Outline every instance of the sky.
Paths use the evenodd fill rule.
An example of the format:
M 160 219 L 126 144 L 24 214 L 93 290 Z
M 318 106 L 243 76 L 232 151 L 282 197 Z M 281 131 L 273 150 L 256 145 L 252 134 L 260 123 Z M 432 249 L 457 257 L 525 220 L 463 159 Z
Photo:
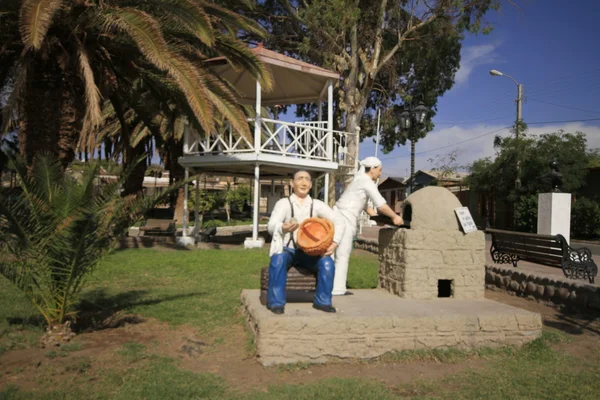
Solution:
M 510 78 L 491 76 L 488 70 L 496 69 L 515 78 L 524 87 L 523 119 L 529 126 L 528 136 L 564 130 L 570 132 L 580 131 L 586 133 L 589 148 L 600 148 L 600 14 L 600 0 L 573 0 L 569 2 L 554 0 L 516 0 L 519 10 L 504 1 L 501 12 L 492 12 L 485 18 L 495 26 L 492 34 L 469 36 L 463 42 L 460 68 L 456 75 L 455 85 L 438 100 L 438 112 L 434 119 L 435 129 L 416 144 L 416 170 L 435 167 L 428 159 L 442 158 L 453 150 L 457 151 L 459 165 L 467 165 L 478 159 L 494 155 L 493 140 L 496 135 L 509 136 L 508 128 L 515 122 L 517 90 L 515 83 Z M 385 176 L 408 176 L 410 172 L 410 145 L 397 148 L 389 154 L 377 153 L 383 163 Z M 360 144 L 360 158 L 375 155 L 374 139 L 368 138 Z M 552 121 L 581 121 L 577 122 L 556 122 Z M 580 120 L 598 119 L 592 122 Z

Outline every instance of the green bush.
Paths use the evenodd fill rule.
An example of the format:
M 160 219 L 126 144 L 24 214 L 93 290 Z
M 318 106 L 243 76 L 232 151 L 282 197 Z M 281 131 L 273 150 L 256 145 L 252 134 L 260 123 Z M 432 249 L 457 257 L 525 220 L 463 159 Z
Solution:
M 600 237 L 600 203 L 596 201 L 583 197 L 578 197 L 573 203 L 571 217 L 571 231 L 573 237 L 583 239 Z
M 517 202 L 515 206 L 515 227 L 517 231 L 533 233 L 537 232 L 537 221 L 538 199 L 536 195 L 528 195 L 526 196 L 522 196 Z
M 205 227 L 203 228 L 220 227 L 227 226 L 227 223 L 224 221 L 217 219 L 212 219 L 214 220 L 209 220 L 204 222 L 203 226 Z
M 203 224 L 203 228 L 218 227 L 231 226 L 248 225 L 252 225 L 252 220 L 250 219 L 246 219 L 240 220 L 232 219 L 228 224 L 227 221 L 226 221 L 219 219 L 213 219 L 209 220 L 205 220 Z

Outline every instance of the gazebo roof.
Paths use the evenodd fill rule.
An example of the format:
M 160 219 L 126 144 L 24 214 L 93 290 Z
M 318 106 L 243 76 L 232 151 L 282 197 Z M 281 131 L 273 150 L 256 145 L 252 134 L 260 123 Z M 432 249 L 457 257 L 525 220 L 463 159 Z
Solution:
M 268 50 L 260 44 L 250 50 L 270 69 L 273 79 L 273 86 L 270 91 L 263 90 L 261 94 L 261 104 L 266 105 L 289 104 L 298 104 L 314 102 L 318 101 L 329 79 L 339 79 L 340 75 L 335 72 Z M 226 61 L 225 57 L 218 57 L 206 61 L 211 68 L 223 78 L 229 81 L 237 90 L 240 95 L 239 101 L 243 104 L 254 105 L 256 100 L 256 80 L 249 72 L 241 69 L 236 70 Z

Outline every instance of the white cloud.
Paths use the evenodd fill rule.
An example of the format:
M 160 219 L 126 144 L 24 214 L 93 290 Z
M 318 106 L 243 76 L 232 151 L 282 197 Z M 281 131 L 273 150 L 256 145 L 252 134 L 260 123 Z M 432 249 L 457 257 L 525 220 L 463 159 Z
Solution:
M 428 159 L 434 159 L 438 156 L 442 157 L 454 150 L 458 151 L 458 164 L 466 166 L 478 159 L 486 157 L 495 157 L 495 151 L 493 144 L 495 135 L 506 136 L 511 134 L 507 128 L 495 133 L 490 133 L 504 128 L 504 126 L 482 124 L 468 127 L 455 126 L 434 131 L 430 133 L 416 144 L 416 151 L 415 170 L 432 168 L 434 166 Z M 600 148 L 600 126 L 588 125 L 581 123 L 569 123 L 568 124 L 537 126 L 530 126 L 527 134 L 531 136 L 546 133 L 556 132 L 561 129 L 567 132 L 582 132 L 586 134 L 589 149 Z M 410 172 L 410 142 L 406 145 L 396 149 L 390 154 L 379 153 L 379 157 L 383 160 L 384 168 L 383 174 L 387 176 L 408 176 Z M 374 145 L 370 141 L 366 141 L 361 144 L 360 152 L 361 158 L 374 154 Z
M 471 73 L 475 67 L 482 65 L 496 63 L 501 61 L 501 57 L 495 51 L 499 46 L 499 44 L 489 44 L 485 45 L 480 45 L 464 47 L 461 53 L 461 58 L 460 67 L 455 76 L 455 81 L 457 85 L 460 85 L 466 83 Z

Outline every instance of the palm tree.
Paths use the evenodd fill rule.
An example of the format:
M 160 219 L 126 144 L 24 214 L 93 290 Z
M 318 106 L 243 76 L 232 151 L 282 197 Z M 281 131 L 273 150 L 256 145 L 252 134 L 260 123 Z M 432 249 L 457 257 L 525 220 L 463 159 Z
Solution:
M 98 165 L 88 168 L 81 177 L 75 177 L 65 172 L 56 158 L 44 156 L 36 156 L 30 171 L 21 159 L 14 160 L 21 189 L 19 193 L 12 191 L 4 195 L 0 190 L 0 272 L 26 295 L 44 318 L 48 327 L 48 339 L 52 342 L 54 333 L 70 335 L 69 321 L 76 316 L 76 297 L 85 282 L 84 278 L 96 267 L 100 260 L 115 247 L 116 243 L 135 222 L 172 190 L 179 189 L 175 185 L 159 196 L 141 198 L 119 196 L 119 188 L 122 182 L 115 182 L 102 185 L 97 184 Z
M 234 89 L 202 64 L 206 59 L 218 55 L 224 55 L 232 63 L 247 69 L 268 88 L 270 77 L 259 61 L 235 35 L 243 29 L 261 34 L 262 30 L 253 21 L 203 0 L 130 0 L 125 7 L 120 0 L 3 0 L 0 10 L 4 48 L 0 55 L 0 90 L 8 87 L 11 94 L 3 113 L 9 116 L 19 115 L 21 151 L 30 165 L 34 155 L 44 149 L 55 151 L 64 166 L 73 159 L 77 145 L 96 148 L 95 131 L 102 123 L 102 100 L 110 100 L 120 121 L 130 106 L 124 96 L 138 80 L 160 82 L 172 89 L 170 93 L 185 103 L 187 116 L 207 132 L 212 130 L 215 111 L 221 112 L 243 135 L 251 135 L 243 113 L 236 103 Z M 122 135 L 129 136 L 129 127 L 122 124 Z

